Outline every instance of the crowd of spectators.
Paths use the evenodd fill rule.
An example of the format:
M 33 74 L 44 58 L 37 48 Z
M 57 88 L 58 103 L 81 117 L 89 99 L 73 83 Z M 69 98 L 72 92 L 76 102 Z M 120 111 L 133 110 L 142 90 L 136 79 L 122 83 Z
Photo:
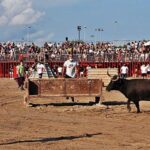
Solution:
M 145 41 L 135 41 L 129 42 L 121 46 L 117 46 L 114 44 L 110 42 L 105 42 L 89 43 L 74 41 L 66 41 L 58 43 L 47 42 L 41 47 L 38 46 L 33 43 L 24 43 L 6 42 L 0 43 L 0 61 L 17 61 L 23 59 L 26 61 L 30 61 L 35 59 L 39 60 L 43 59 L 47 61 L 65 61 L 67 57 L 68 54 L 72 53 L 75 60 L 79 61 L 106 62 L 121 62 L 142 61 L 149 61 L 150 57 L 150 46 L 146 46 L 144 45 Z

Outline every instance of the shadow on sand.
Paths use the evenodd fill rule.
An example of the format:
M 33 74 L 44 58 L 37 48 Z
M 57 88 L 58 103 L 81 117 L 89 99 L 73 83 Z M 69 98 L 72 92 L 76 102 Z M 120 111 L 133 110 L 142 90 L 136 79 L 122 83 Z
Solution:
M 22 143 L 28 143 L 43 142 L 41 143 L 50 142 L 54 142 L 66 140 L 71 140 L 83 138 L 90 138 L 97 135 L 101 135 L 103 133 L 96 133 L 92 134 L 85 134 L 77 136 L 67 136 L 57 137 L 43 138 L 34 139 L 26 140 L 20 140 L 16 141 L 14 140 L 3 143 L 0 143 L 0 145 L 8 145 Z
M 87 102 L 70 102 L 64 103 L 66 102 L 62 103 L 53 103 L 41 104 L 29 103 L 29 106 L 32 107 L 41 107 L 44 106 L 42 107 L 46 106 L 44 107 L 50 106 L 54 106 L 58 107 L 63 106 L 93 106 L 97 104 L 99 104 L 95 102 L 90 101 L 92 102 L 85 103 Z M 127 105 L 127 102 L 121 101 L 104 101 L 106 102 L 101 102 L 100 104 L 107 106 L 112 106 L 115 105 L 113 106 L 118 105 Z
M 80 102 L 81 103 L 77 102 L 70 102 L 64 103 L 66 102 L 62 103 L 55 103 L 41 104 L 36 104 L 30 103 L 31 107 L 45 106 L 47 107 L 48 106 L 91 106 L 96 104 L 98 103 L 92 102 L 87 103 L 83 102 L 82 103 Z
M 127 102 L 121 101 L 107 101 L 100 103 L 107 106 L 108 106 L 111 105 L 109 106 L 118 105 L 127 105 Z

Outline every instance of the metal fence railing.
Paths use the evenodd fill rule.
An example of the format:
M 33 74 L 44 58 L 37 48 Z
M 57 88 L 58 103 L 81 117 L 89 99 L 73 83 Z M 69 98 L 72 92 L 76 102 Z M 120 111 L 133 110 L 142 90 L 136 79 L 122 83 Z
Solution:
M 77 61 L 81 62 L 85 61 L 90 62 L 141 62 L 150 61 L 150 53 L 138 53 L 126 52 L 122 53 L 110 52 L 101 52 L 99 53 L 78 54 L 73 54 L 74 59 Z M 41 55 L 25 54 L 17 54 L 15 55 L 10 57 L 10 55 L 0 56 L 0 61 L 8 61 L 6 62 L 13 61 L 24 60 L 24 62 L 34 61 L 36 59 L 38 60 L 43 59 L 47 59 L 47 61 L 53 61 L 62 62 L 66 60 L 67 58 L 67 54 L 58 54 L 52 55 L 50 54 L 46 56 L 45 55 Z

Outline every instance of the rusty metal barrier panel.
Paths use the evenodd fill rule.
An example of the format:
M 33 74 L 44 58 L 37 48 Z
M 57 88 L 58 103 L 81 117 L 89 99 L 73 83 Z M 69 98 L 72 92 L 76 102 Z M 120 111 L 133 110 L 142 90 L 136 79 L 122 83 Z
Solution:
M 91 97 L 89 96 L 97 98 L 96 97 L 100 98 L 100 97 L 102 93 L 102 87 L 103 85 L 102 80 L 98 79 L 85 79 L 87 78 L 72 79 L 56 78 L 58 79 L 53 78 L 55 79 L 28 79 L 27 86 L 27 93 L 25 97 L 26 101 L 27 101 L 32 98 L 40 97 L 44 98 L 42 97 L 69 97 L 67 96 L 76 97 Z

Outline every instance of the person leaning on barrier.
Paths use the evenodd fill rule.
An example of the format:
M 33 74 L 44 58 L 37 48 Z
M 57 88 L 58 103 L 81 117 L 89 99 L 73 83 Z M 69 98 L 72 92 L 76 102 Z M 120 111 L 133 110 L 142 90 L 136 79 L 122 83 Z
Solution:
M 79 65 L 77 61 L 73 60 L 73 58 L 71 54 L 67 57 L 69 58 L 64 62 L 63 67 L 63 69 L 62 73 L 64 78 L 78 78 L 79 77 L 78 68 Z M 74 103 L 74 97 L 71 97 L 71 98 Z M 68 99 L 69 99 L 69 97 L 65 97 Z

